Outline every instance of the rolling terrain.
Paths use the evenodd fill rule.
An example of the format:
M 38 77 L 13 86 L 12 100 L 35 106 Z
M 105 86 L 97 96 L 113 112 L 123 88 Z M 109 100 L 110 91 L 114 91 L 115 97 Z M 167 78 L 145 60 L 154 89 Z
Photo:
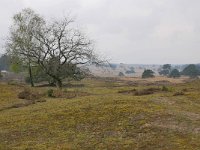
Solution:
M 100 149 L 155 150 L 199 150 L 200 144 L 200 80 L 191 81 L 184 79 L 176 79 L 172 80 L 164 79 L 144 80 L 133 78 L 94 78 L 92 79 L 85 79 L 80 82 L 75 82 L 65 87 L 60 91 L 53 87 L 45 87 L 40 86 L 33 88 L 24 85 L 1 83 L 0 86 L 0 149 L 4 150 L 15 149 L 23 150 L 28 149 L 53 149 Z M 40 98 L 31 99 L 27 100 L 18 98 L 18 94 L 25 89 L 29 89 L 32 92 L 39 93 Z M 50 88 L 56 93 L 53 97 L 48 97 Z

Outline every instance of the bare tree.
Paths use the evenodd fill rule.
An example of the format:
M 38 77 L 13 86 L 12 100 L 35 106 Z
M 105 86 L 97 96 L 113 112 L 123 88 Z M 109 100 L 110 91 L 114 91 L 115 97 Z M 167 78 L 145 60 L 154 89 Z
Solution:
M 32 66 L 34 65 L 35 59 L 36 58 L 32 57 L 32 52 L 35 51 L 36 44 L 33 36 L 35 31 L 39 32 L 44 23 L 45 23 L 43 19 L 31 9 L 23 9 L 22 12 L 18 13 L 19 14 L 14 15 L 13 20 L 13 24 L 10 29 L 10 35 L 6 44 L 7 52 L 11 57 L 12 58 L 19 58 L 16 60 L 19 60 L 24 63 L 23 64 L 27 66 L 30 78 L 31 85 L 34 86 L 32 74 Z M 17 59 L 12 59 L 15 60 Z
M 40 17 L 31 10 L 30 9 L 26 9 L 14 16 L 15 25 L 13 29 L 12 27 L 10 41 L 8 45 L 10 51 L 13 54 L 19 55 L 23 60 L 28 62 L 29 66 L 29 70 L 31 79 L 31 63 L 38 64 L 48 76 L 50 76 L 56 83 L 57 87 L 61 88 L 63 79 L 70 77 L 77 77 L 78 74 L 80 74 L 80 66 L 93 63 L 97 64 L 101 64 L 102 62 L 94 52 L 93 45 L 91 40 L 87 39 L 85 35 L 78 29 L 73 26 L 74 21 L 69 18 L 65 18 L 62 20 L 56 20 L 52 22 L 48 23 L 44 21 L 44 19 Z
M 93 63 L 99 64 L 104 61 L 99 60 L 93 49 L 93 45 L 91 41 L 86 38 L 86 36 L 73 26 L 73 20 L 68 18 L 64 18 L 63 20 L 59 21 L 54 21 L 47 25 L 43 26 L 42 32 L 36 32 L 34 37 L 37 41 L 39 45 L 36 49 L 40 49 L 32 52 L 31 56 L 36 58 L 39 65 L 44 69 L 46 73 L 56 81 L 56 85 L 60 88 L 62 87 L 62 80 L 70 75 L 75 75 L 77 72 L 77 67 L 83 65 Z M 63 70 L 67 70 L 68 73 L 63 73 Z

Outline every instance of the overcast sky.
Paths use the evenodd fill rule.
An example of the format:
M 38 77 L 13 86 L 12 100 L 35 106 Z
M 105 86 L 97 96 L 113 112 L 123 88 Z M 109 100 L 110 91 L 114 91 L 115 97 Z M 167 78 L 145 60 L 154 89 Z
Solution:
M 76 17 L 77 24 L 87 33 L 89 37 L 95 41 L 97 51 L 109 59 L 113 62 L 121 63 L 142 64 L 158 64 L 171 63 L 175 64 L 196 63 L 200 63 L 200 0 L 122 0 L 44 0 L 0 0 L 0 44 L 3 45 L 3 38 L 7 36 L 9 28 L 11 24 L 13 15 L 22 9 L 27 7 L 31 8 L 43 16 L 49 18 L 59 18 L 70 13 L 71 15 Z M 3 48 L 1 48 L 0 52 L 3 53 Z

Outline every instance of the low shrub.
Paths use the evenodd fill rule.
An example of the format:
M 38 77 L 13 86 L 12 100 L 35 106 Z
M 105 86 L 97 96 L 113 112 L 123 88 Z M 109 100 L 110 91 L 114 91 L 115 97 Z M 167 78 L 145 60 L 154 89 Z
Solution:
M 147 95 L 155 93 L 153 92 L 157 92 L 161 91 L 161 88 L 153 87 L 149 88 L 140 90 L 133 89 L 129 90 L 124 90 L 118 91 L 118 93 L 125 94 L 132 94 L 136 96 Z
M 46 102 L 46 100 L 42 98 L 35 100 L 35 102 L 41 102 L 39 103 Z
M 162 91 L 168 92 L 169 90 L 169 88 L 165 86 L 162 86 Z
M 161 90 L 160 88 L 152 87 L 151 88 L 145 89 L 143 90 L 153 92 L 157 92 Z
M 23 91 L 18 94 L 18 98 L 22 99 L 31 100 L 36 100 L 41 98 L 41 95 L 39 93 L 31 91 L 29 88 L 25 88 Z
M 174 93 L 173 97 L 174 96 L 180 96 L 185 94 L 183 93 L 185 92 L 182 91 Z
M 54 90 L 52 89 L 48 89 L 47 94 L 48 97 L 54 97 Z
M 15 80 L 10 80 L 6 83 L 9 85 L 20 85 L 19 81 Z
M 142 75 L 142 78 L 151 78 L 155 77 L 154 74 L 155 74 L 152 70 L 148 69 L 146 71 L 145 69 Z
M 53 90 L 53 97 L 57 98 L 61 98 L 65 97 L 64 94 L 64 92 L 62 90 L 58 89 L 57 90 Z
M 188 92 L 188 90 L 189 89 L 186 88 L 182 89 L 182 92 Z
M 48 97 L 57 98 L 65 98 L 69 99 L 77 97 L 88 96 L 92 94 L 85 92 L 74 91 L 62 90 L 58 89 L 52 90 L 54 89 L 49 89 L 47 92 Z
M 118 91 L 118 93 L 127 94 L 135 93 L 137 90 L 136 89 L 133 89 L 129 90 L 124 90 Z
M 144 90 L 140 90 L 135 92 L 135 96 L 149 95 L 155 93 L 153 91 L 149 91 L 145 89 Z

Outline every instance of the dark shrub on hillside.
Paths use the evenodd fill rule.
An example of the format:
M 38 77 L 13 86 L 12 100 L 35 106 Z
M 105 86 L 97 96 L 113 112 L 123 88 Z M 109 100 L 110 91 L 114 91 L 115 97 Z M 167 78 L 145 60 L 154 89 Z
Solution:
M 177 78 L 181 76 L 180 72 L 176 69 L 173 69 L 170 74 L 169 77 L 173 78 Z
M 145 69 L 142 75 L 142 78 L 150 78 L 154 77 L 154 72 L 152 70 L 148 69 L 146 71 Z
M 166 76 L 170 74 L 171 66 L 170 64 L 165 64 L 162 66 L 162 70 L 160 71 L 159 72 L 160 75 L 162 75 Z
M 123 72 L 119 72 L 118 76 L 122 77 L 125 76 Z
M 198 76 L 200 72 L 197 67 L 196 65 L 192 64 L 189 65 L 185 68 L 184 69 L 182 72 L 182 75 L 185 75 L 190 77 L 193 78 Z
M 169 75 L 170 71 L 168 70 L 162 70 L 158 73 L 161 75 L 165 75 L 163 76 Z
M 171 64 L 164 64 L 162 68 L 165 69 L 171 70 Z

